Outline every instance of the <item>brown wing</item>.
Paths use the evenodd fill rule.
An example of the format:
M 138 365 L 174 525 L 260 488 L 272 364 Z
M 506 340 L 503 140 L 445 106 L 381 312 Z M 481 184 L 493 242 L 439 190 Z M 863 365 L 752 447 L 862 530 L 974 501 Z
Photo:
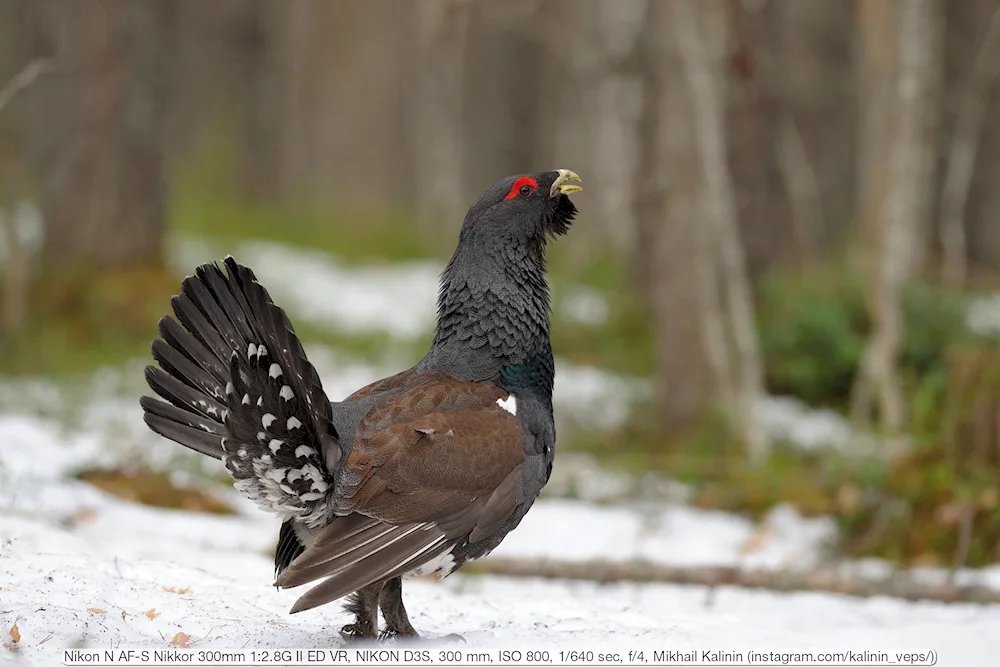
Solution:
M 518 420 L 497 403 L 508 395 L 496 386 L 455 380 L 436 374 L 410 377 L 406 389 L 373 407 L 358 426 L 354 445 L 339 482 L 340 512 L 347 515 L 321 531 L 312 545 L 278 578 L 277 584 L 285 588 L 328 577 L 307 593 L 293 607 L 294 612 L 333 600 L 368 584 L 410 571 L 446 552 L 462 539 L 479 540 L 503 524 L 516 506 L 516 492 L 524 460 L 524 439 Z
M 381 393 L 391 392 L 395 390 L 405 389 L 408 385 L 408 383 L 413 381 L 415 373 L 414 368 L 409 369 L 383 379 L 378 380 L 359 389 L 349 396 L 345 400 L 349 401 L 358 399 Z

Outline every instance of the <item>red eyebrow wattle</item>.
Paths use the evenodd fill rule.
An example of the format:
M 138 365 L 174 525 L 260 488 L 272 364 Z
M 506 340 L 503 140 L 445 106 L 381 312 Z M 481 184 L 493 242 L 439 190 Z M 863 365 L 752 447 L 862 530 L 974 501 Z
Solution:
M 538 185 L 536 180 L 527 176 L 522 176 L 515 181 L 511 187 L 509 193 L 505 196 L 505 200 L 513 199 L 518 196 L 520 188 L 526 185 L 530 186 L 532 190 L 537 189 Z

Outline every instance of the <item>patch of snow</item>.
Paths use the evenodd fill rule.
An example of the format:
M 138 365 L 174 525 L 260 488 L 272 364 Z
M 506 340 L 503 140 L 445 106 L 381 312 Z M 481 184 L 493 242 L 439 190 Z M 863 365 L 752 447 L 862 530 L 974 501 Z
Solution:
M 573 286 L 559 302 L 559 310 L 562 316 L 567 322 L 591 326 L 598 326 L 606 322 L 609 315 L 609 308 L 606 297 L 598 291 L 582 286 Z
M 870 435 L 856 431 L 846 419 L 832 410 L 812 408 L 794 397 L 782 396 L 765 396 L 757 404 L 757 416 L 763 429 L 773 440 L 812 451 L 828 448 L 844 453 L 867 453 L 877 451 L 875 439 Z
M 23 256 L 29 257 L 37 253 L 41 248 L 44 240 L 45 230 L 40 209 L 33 202 L 22 200 L 13 206 L 12 220 L 8 221 L 3 218 L 3 210 L 0 210 L 0 229 L 9 224 L 13 225 L 14 236 Z M 1 267 L 9 254 L 9 250 L 5 245 L 8 235 L 0 233 L 0 265 Z
M 401 338 L 414 338 L 432 330 L 435 322 L 439 275 L 443 267 L 437 262 L 410 262 L 379 266 L 345 267 L 327 253 L 290 247 L 279 243 L 260 241 L 245 241 L 228 250 L 239 262 L 251 267 L 261 283 L 266 286 L 274 301 L 288 310 L 293 320 L 303 320 L 315 325 L 348 332 L 384 331 Z M 206 246 L 203 241 L 182 239 L 177 245 L 173 262 L 186 276 L 197 263 L 205 261 Z
M 650 384 L 643 380 L 624 377 L 596 367 L 575 365 L 556 358 L 556 375 L 553 398 L 557 419 L 568 417 L 573 423 L 599 428 L 613 428 L 622 424 L 627 419 L 631 405 L 636 401 L 648 396 L 651 391 Z
M 635 475 L 601 465 L 593 456 L 579 452 L 560 450 L 549 481 L 543 492 L 546 497 L 577 498 L 588 502 L 601 503 L 640 500 L 645 501 L 682 503 L 691 499 L 690 487 L 652 472 L 641 475 Z
M 576 501 L 554 500 L 539 501 L 518 526 L 493 553 L 508 558 L 546 558 L 579 562 L 599 559 L 616 562 L 639 560 L 673 566 L 692 565 L 737 566 L 760 568 L 809 568 L 819 564 L 829 543 L 836 537 L 836 526 L 831 518 L 806 519 L 789 507 L 776 507 L 759 526 L 747 518 L 727 513 L 674 504 L 648 504 L 642 509 L 625 506 L 597 506 Z
M 19 378 L 15 379 L 0 379 L 0 404 L 6 412 L 27 411 L 55 416 L 66 412 L 67 407 L 65 386 L 60 386 L 50 380 L 41 378 Z
M 967 328 L 974 333 L 981 336 L 1000 337 L 1000 292 L 973 297 L 967 304 L 965 314 L 965 323 Z
M 40 379 L 6 379 L 0 382 L 0 398 L 20 396 L 17 400 L 2 402 L 6 411 L 0 415 L 0 480 L 25 474 L 38 479 L 60 479 L 86 468 L 103 467 L 145 467 L 155 471 L 167 471 L 179 483 L 186 483 L 194 477 L 203 478 L 217 471 L 215 461 L 177 446 L 163 447 L 164 440 L 149 430 L 143 422 L 138 396 L 150 392 L 143 381 L 143 359 L 116 368 L 102 369 L 90 381 L 77 385 L 58 384 Z M 44 399 L 41 404 L 35 403 L 32 397 Z
M 624 471 L 612 470 L 602 466 L 591 456 L 574 452 L 557 451 L 556 462 L 544 493 L 558 497 L 574 497 L 593 502 L 599 502 L 609 500 L 618 500 L 633 494 L 636 479 Z

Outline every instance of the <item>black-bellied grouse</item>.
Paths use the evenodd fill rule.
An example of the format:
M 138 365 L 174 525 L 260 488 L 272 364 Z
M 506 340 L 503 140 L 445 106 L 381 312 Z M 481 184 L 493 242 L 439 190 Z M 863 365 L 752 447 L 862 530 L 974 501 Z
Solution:
M 264 509 L 283 517 L 275 560 L 276 586 L 286 588 L 318 581 L 291 607 L 294 614 L 354 593 L 346 606 L 357 618 L 340 632 L 350 639 L 377 636 L 379 607 L 387 623 L 382 637 L 415 636 L 401 599 L 401 575 L 437 572 L 444 577 L 469 560 L 487 555 L 520 521 L 550 477 L 555 439 L 552 399 L 554 367 L 549 328 L 549 296 L 543 256 L 547 238 L 566 233 L 577 211 L 566 194 L 580 190 L 576 173 L 560 170 L 504 178 L 486 190 L 466 214 L 455 253 L 441 277 L 436 334 L 428 354 L 412 368 L 362 388 L 343 401 L 330 403 L 284 311 L 273 303 L 250 269 L 227 257 L 224 271 L 214 263 L 203 265 L 183 281 L 181 294 L 172 299 L 174 317 L 163 317 L 151 351 L 159 366 L 147 366 L 145 379 L 160 398 L 142 397 L 145 421 L 153 431 L 199 452 L 222 460 L 237 489 Z

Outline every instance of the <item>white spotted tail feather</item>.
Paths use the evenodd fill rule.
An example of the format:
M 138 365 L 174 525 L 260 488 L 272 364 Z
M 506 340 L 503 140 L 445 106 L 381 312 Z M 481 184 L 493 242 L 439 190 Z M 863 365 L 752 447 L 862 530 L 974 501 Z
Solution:
M 160 367 L 148 366 L 145 374 L 150 387 L 165 401 L 143 396 L 141 401 L 150 429 L 192 449 L 222 459 L 237 489 L 264 509 L 315 527 L 327 523 L 334 473 L 343 456 L 330 416 L 330 406 L 314 367 L 309 363 L 285 313 L 272 303 L 265 289 L 255 279 L 252 272 L 229 257 L 225 260 L 226 274 L 215 264 L 205 264 L 183 282 L 182 293 L 171 300 L 176 320 L 165 316 L 160 323 L 161 339 L 153 343 L 153 355 Z

